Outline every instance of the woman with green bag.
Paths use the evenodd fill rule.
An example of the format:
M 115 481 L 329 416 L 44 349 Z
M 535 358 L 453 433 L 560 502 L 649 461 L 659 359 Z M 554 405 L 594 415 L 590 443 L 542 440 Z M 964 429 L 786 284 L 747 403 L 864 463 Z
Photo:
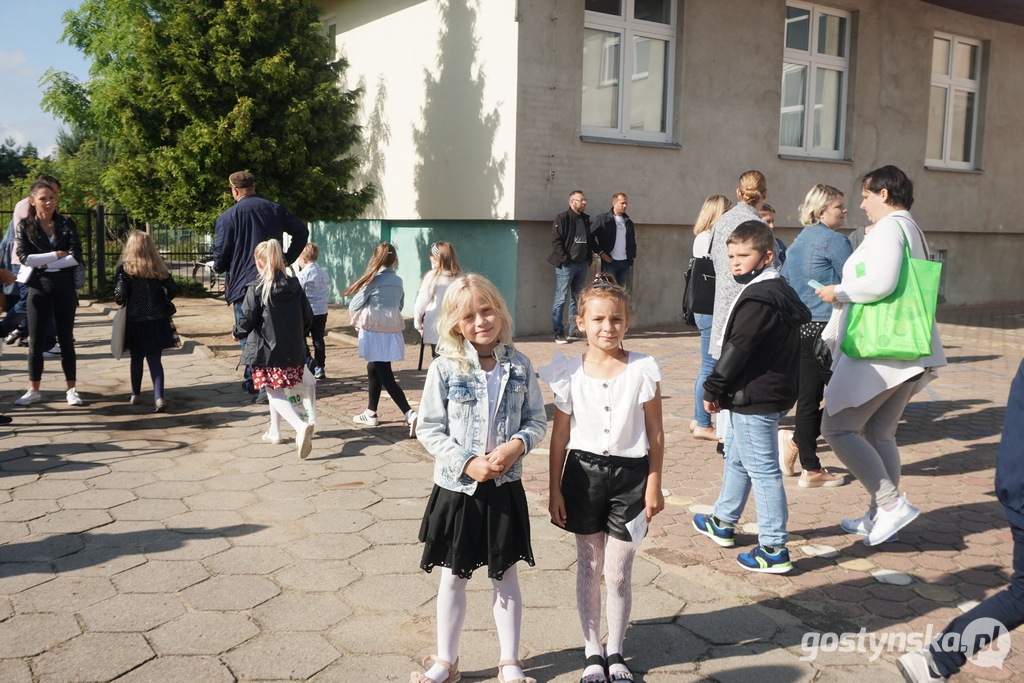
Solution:
M 890 165 L 867 173 L 862 180 L 862 208 L 874 225 L 844 265 L 841 283 L 816 289 L 819 298 L 836 306 L 823 336 L 833 351 L 833 376 L 825 391 L 825 410 L 821 432 L 839 459 L 865 487 L 871 496 L 867 513 L 858 519 L 844 519 L 840 524 L 844 531 L 866 536 L 864 543 L 870 547 L 895 538 L 897 532 L 920 514 L 898 491 L 901 465 L 895 438 L 896 428 L 911 397 L 937 376 L 934 368 L 947 365 L 934 317 L 937 281 L 927 264 L 928 249 L 923 233 L 909 213 L 913 200 L 913 183 L 900 169 Z M 893 350 L 886 335 L 878 333 L 887 326 L 909 342 Z

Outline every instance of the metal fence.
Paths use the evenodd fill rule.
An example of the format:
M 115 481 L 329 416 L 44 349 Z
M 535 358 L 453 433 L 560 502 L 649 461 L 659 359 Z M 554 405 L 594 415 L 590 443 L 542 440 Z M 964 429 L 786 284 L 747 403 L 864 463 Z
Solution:
M 124 213 L 106 213 L 103 206 L 97 206 L 93 211 L 60 213 L 74 220 L 77 225 L 86 264 L 86 285 L 79 291 L 83 294 L 92 297 L 112 294 L 113 273 L 120 259 L 127 236 L 135 229 L 145 230 L 145 226 Z M 214 295 L 223 293 L 224 280 L 203 264 L 212 259 L 213 237 L 182 228 L 155 228 L 152 232 L 154 242 L 172 274 L 199 282 Z M 14 210 L 0 210 L 0 224 L 5 232 L 9 227 Z

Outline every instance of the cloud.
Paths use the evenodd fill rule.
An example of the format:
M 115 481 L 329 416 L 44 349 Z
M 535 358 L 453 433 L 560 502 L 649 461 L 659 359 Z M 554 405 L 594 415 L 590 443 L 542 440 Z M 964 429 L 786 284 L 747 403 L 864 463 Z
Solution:
M 22 80 L 22 79 L 35 81 L 39 79 L 40 74 L 30 66 L 28 59 L 21 50 L 17 50 L 10 52 L 0 49 L 0 79 L 7 80 L 7 78 Z

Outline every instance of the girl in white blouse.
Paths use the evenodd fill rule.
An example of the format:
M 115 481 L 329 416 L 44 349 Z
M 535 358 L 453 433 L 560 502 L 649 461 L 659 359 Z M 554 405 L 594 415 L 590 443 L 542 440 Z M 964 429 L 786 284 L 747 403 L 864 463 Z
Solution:
M 585 643 L 586 664 L 581 683 L 633 680 L 621 653 L 631 605 L 631 573 L 634 554 L 647 530 L 648 521 L 665 507 L 661 486 L 664 447 L 659 366 L 651 356 L 625 351 L 621 344 L 629 323 L 629 303 L 626 291 L 597 276 L 594 283 L 580 293 L 577 325 L 587 336 L 589 351 L 570 360 L 557 351 L 552 363 L 539 371 L 556 396 L 550 453 L 550 514 L 553 523 L 577 535 L 577 602 Z M 602 648 L 600 617 L 602 568 L 608 593 L 608 648 Z
M 431 269 L 423 276 L 414 307 L 414 325 L 426 344 L 431 344 L 432 357 L 437 357 L 436 346 L 439 342 L 439 335 L 435 325 L 445 293 L 449 285 L 462 271 L 457 259 L 455 249 L 449 242 L 440 241 L 431 245 L 430 256 Z

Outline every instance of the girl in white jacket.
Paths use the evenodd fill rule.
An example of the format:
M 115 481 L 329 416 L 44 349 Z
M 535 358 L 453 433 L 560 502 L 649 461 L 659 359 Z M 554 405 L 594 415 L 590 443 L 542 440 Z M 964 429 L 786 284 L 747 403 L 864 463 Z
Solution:
M 454 246 L 447 242 L 439 241 L 431 245 L 430 256 L 431 269 L 423 277 L 414 307 L 414 326 L 420 333 L 425 343 L 430 344 L 432 357 L 437 358 L 436 347 L 439 337 L 435 324 L 448 285 L 461 274 L 462 270 L 458 263 Z

